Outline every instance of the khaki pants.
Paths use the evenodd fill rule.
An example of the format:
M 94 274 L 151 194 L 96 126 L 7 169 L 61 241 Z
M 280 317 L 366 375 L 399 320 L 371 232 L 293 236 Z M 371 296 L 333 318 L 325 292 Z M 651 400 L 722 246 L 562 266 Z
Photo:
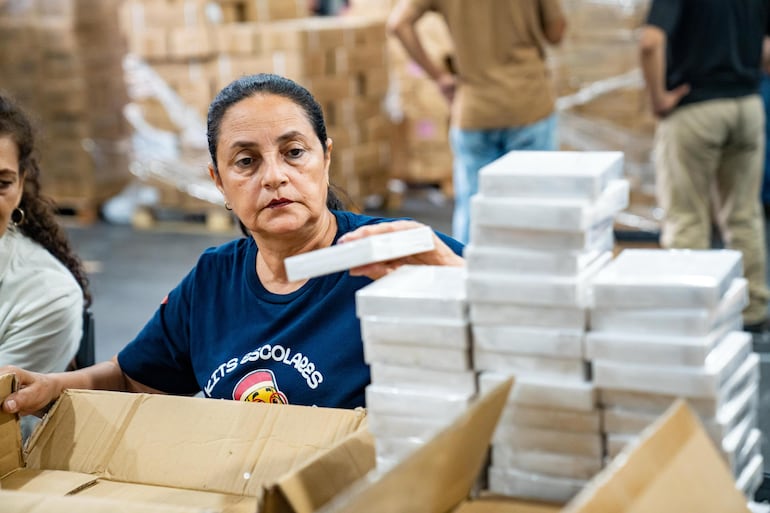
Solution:
M 677 109 L 659 124 L 654 147 L 658 202 L 665 212 L 661 241 L 663 248 L 707 249 L 711 247 L 712 211 L 726 246 L 743 252 L 744 273 L 749 282 L 750 303 L 743 313 L 744 323 L 751 324 L 764 320 L 767 315 L 768 290 L 766 284 L 766 251 L 763 210 L 760 201 L 760 188 L 763 170 L 765 123 L 762 99 L 757 95 L 734 99 L 720 99 L 688 105 Z

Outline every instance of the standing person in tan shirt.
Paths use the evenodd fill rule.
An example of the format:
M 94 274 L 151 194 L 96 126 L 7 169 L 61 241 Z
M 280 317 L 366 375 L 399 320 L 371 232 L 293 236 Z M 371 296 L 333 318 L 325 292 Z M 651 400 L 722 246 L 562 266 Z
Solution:
M 465 243 L 469 240 L 469 213 L 470 197 L 478 191 L 478 173 L 480 168 L 513 150 L 557 150 L 555 96 L 545 61 L 545 44 L 559 44 L 566 28 L 566 22 L 558 0 L 401 0 L 392 11 L 387 29 L 399 39 L 411 57 L 432 78 L 451 105 L 450 141 L 454 155 L 453 179 L 455 194 L 455 205 L 453 217 L 453 237 Z M 457 76 L 446 72 L 429 58 L 415 29 L 416 22 L 430 9 L 445 17 L 455 48 Z

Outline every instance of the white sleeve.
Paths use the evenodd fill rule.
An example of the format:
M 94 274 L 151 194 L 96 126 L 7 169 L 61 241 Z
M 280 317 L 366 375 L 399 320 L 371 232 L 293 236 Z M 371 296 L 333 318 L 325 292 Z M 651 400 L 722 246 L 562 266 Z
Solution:
M 64 276 L 52 269 L 37 273 L 35 278 L 16 289 L 10 300 L 14 302 L 0 337 L 0 365 L 13 365 L 36 372 L 62 372 L 77 352 L 82 333 L 83 300 L 80 288 L 71 276 Z M 3 295 L 10 291 L 4 290 Z

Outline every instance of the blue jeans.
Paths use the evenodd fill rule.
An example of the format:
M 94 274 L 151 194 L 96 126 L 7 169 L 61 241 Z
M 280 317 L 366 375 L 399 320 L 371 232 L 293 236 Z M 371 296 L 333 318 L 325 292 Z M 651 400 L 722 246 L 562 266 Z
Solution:
M 761 194 L 762 200 L 765 205 L 770 205 L 770 75 L 764 75 L 761 82 L 760 90 L 764 103 L 766 118 L 766 136 L 765 159 L 762 190 Z
M 465 130 L 454 127 L 450 129 L 450 142 L 454 156 L 453 173 L 453 185 L 455 198 L 452 228 L 454 238 L 466 244 L 469 240 L 470 198 L 478 192 L 478 173 L 481 168 L 511 151 L 517 150 L 534 151 L 557 150 L 557 115 L 553 115 L 530 125 L 500 129 L 478 130 Z

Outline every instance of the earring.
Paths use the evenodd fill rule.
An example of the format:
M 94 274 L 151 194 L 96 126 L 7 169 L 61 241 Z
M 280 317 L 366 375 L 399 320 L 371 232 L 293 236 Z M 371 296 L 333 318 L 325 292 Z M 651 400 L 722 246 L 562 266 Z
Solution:
M 24 210 L 18 207 L 12 211 L 11 217 L 11 221 L 14 226 L 18 226 L 23 225 L 26 219 Z
M 225 201 L 224 205 L 227 211 L 232 211 L 232 208 L 228 201 Z

